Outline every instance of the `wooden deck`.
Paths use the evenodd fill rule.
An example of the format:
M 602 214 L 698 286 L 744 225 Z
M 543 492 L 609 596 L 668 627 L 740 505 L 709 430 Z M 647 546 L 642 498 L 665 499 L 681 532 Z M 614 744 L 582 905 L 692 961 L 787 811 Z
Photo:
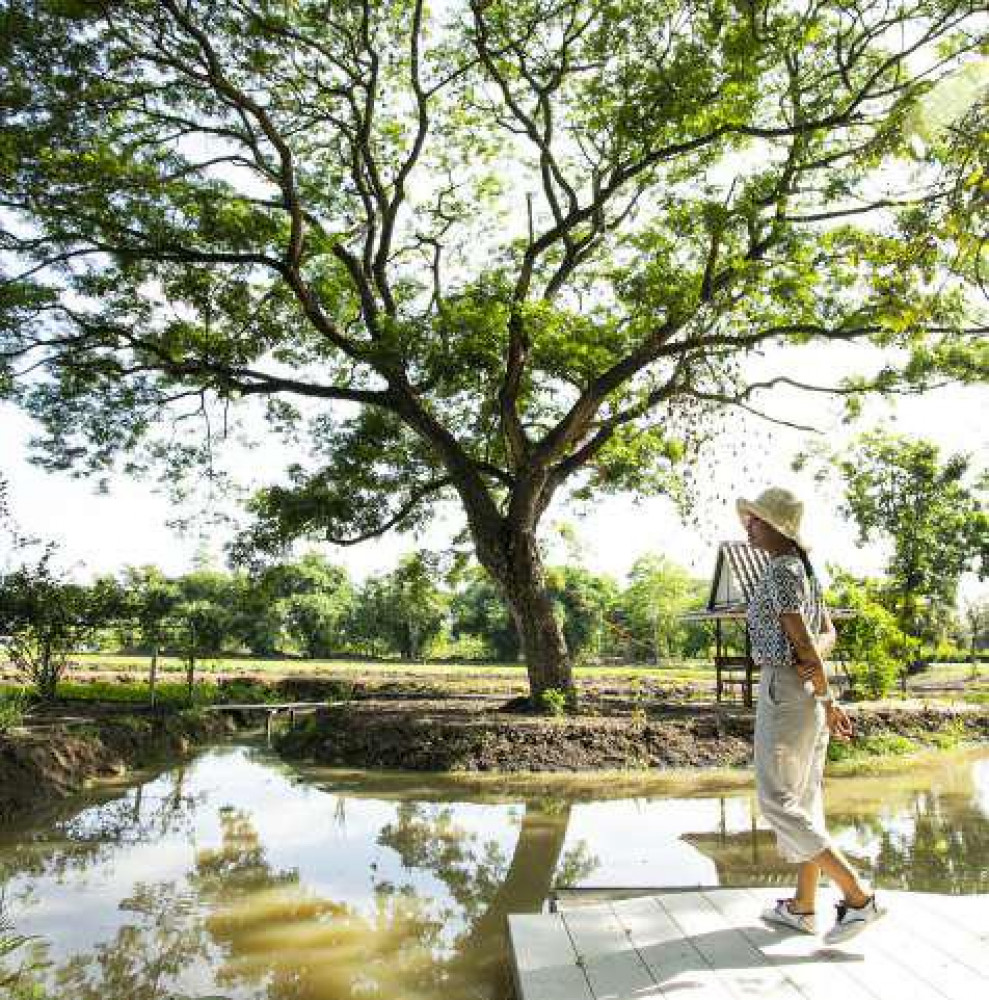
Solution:
M 989 895 L 955 896 L 884 890 L 880 896 L 890 913 L 844 946 L 826 947 L 819 935 L 813 937 L 770 927 L 759 920 L 759 912 L 781 895 L 779 889 L 716 888 L 693 891 L 672 891 L 615 900 L 560 898 L 558 912 L 509 916 L 510 947 L 518 1000 L 754 1000 L 971 1000 L 989 995 Z M 830 893 L 822 889 L 820 920 L 825 930 L 833 915 L 822 908 Z

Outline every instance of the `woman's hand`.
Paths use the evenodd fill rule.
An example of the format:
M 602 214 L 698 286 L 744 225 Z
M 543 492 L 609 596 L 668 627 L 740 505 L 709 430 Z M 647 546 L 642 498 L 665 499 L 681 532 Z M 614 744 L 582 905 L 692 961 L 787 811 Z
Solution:
M 820 661 L 802 661 L 798 660 L 795 664 L 795 668 L 802 682 L 811 681 L 816 694 L 824 694 L 828 689 L 828 681 L 823 665 Z
M 836 703 L 832 701 L 825 704 L 827 726 L 833 737 L 840 741 L 850 740 L 854 734 L 854 728 L 851 720 L 845 711 Z

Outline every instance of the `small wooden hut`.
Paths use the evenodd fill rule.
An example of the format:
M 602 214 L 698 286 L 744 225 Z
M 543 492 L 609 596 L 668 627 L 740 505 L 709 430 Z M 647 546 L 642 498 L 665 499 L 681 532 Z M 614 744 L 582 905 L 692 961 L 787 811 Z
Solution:
M 753 692 L 758 669 L 752 658 L 745 613 L 756 586 L 767 566 L 770 558 L 767 552 L 740 541 L 726 541 L 719 545 L 716 565 L 706 608 L 686 614 L 684 618 L 691 621 L 713 621 L 715 625 L 715 640 L 716 700 L 721 703 L 726 692 L 740 691 L 745 707 L 752 707 L 754 702 Z M 832 620 L 851 617 L 851 611 L 828 608 Z

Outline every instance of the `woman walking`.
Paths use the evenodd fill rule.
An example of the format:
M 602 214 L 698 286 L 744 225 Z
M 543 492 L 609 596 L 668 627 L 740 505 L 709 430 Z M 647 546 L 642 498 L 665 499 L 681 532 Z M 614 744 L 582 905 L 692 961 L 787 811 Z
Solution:
M 823 775 L 829 736 L 847 740 L 852 734 L 851 722 L 830 693 L 824 661 L 837 638 L 800 531 L 804 505 L 788 490 L 770 487 L 754 500 L 740 499 L 735 503 L 751 545 L 769 553 L 770 561 L 755 590 L 746 615 L 752 658 L 761 671 L 755 730 L 755 765 L 758 800 L 763 815 L 776 834 L 778 849 L 786 860 L 799 866 L 794 897 L 782 900 L 761 915 L 766 921 L 810 934 L 816 933 L 816 898 L 819 875 L 823 871 L 842 892 L 835 924 L 825 935 L 825 943 L 832 944 L 850 939 L 885 913 L 849 863 L 831 842 L 826 828 L 823 803 Z

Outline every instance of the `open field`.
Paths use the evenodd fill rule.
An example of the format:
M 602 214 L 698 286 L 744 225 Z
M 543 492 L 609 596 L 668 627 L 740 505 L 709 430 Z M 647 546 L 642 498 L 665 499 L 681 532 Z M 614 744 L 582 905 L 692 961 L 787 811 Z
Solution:
M 230 675 L 263 673 L 277 676 L 370 673 L 396 673 L 406 676 L 426 675 L 455 677 L 464 675 L 514 677 L 524 680 L 526 671 L 523 664 L 501 663 L 482 661 L 411 661 L 376 659 L 338 659 L 316 660 L 289 658 L 226 657 L 196 659 L 196 672 Z M 658 666 L 649 664 L 578 666 L 577 675 L 584 677 L 651 677 L 658 676 L 701 680 L 711 673 L 711 664 L 705 660 L 670 660 Z M 83 671 L 147 673 L 150 661 L 148 656 L 134 655 L 78 654 L 71 659 L 75 667 Z M 184 672 L 187 664 L 180 657 L 163 656 L 158 659 L 158 672 Z M 6 665 L 0 658 L 0 667 Z
M 292 681 L 339 682 L 373 692 L 463 696 L 468 694 L 511 697 L 528 691 L 525 666 L 511 663 L 347 659 L 309 660 L 284 658 L 228 657 L 196 660 L 196 680 L 205 682 L 206 701 L 215 700 L 216 684 L 228 685 L 236 681 L 275 684 Z M 659 699 L 681 701 L 713 700 L 715 675 L 712 663 L 704 660 L 677 660 L 658 666 L 647 664 L 578 666 L 575 671 L 578 688 L 589 693 L 631 701 Z M 135 691 L 146 687 L 150 658 L 138 655 L 80 654 L 74 657 L 62 688 L 66 697 L 100 697 L 117 700 L 114 691 L 120 691 L 120 700 L 133 700 Z M 969 701 L 975 703 L 989 703 L 989 668 L 981 668 L 974 677 L 968 663 L 935 664 L 908 679 L 906 697 Z M 163 697 L 185 690 L 185 662 L 177 657 L 160 657 L 158 690 Z M 18 682 L 11 666 L 0 658 L 0 683 Z M 905 696 L 898 687 L 890 696 L 893 701 Z

